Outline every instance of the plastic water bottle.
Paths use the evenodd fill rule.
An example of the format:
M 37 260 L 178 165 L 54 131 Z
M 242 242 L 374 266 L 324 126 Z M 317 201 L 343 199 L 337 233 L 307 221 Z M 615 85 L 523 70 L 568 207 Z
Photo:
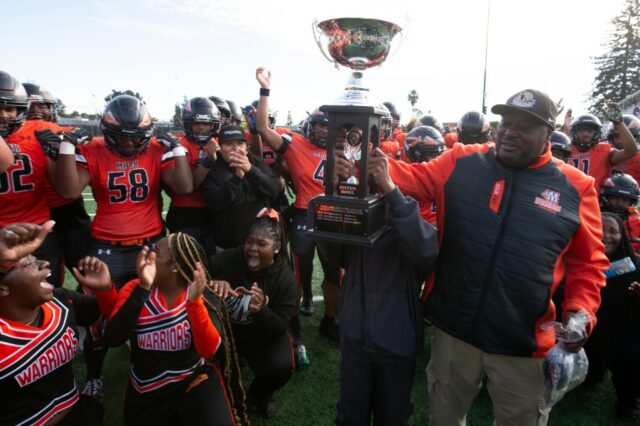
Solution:
M 296 347 L 297 360 L 297 364 L 298 370 L 302 371 L 307 370 L 310 366 L 310 360 L 305 346 L 301 344 Z

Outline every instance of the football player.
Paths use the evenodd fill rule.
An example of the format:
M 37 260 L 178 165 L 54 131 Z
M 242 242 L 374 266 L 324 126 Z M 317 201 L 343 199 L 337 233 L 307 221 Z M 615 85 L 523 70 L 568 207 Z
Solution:
M 550 137 L 551 151 L 553 156 L 565 162 L 567 162 L 572 152 L 571 140 L 566 134 L 560 131 L 554 131 Z
M 607 111 L 607 117 L 614 125 L 614 129 L 620 134 L 620 142 L 624 149 L 618 149 L 605 142 L 602 142 L 602 123 L 594 114 L 584 114 L 577 117 L 570 125 L 570 135 L 573 146 L 573 152 L 567 162 L 595 179 L 595 185 L 598 189 L 602 183 L 611 173 L 613 167 L 635 156 L 637 152 L 637 146 L 631 134 L 624 123 L 619 107 L 613 103 Z
M 443 137 L 437 129 L 429 126 L 420 126 L 411 130 L 407 135 L 405 142 L 405 152 L 410 163 L 428 162 L 442 154 L 446 150 L 446 146 Z M 435 202 L 419 202 L 420 213 L 424 220 L 436 227 L 436 206 Z
M 458 141 L 464 144 L 486 143 L 490 139 L 491 129 L 490 124 L 483 113 L 476 111 L 469 111 L 462 116 L 459 121 L 456 130 L 458 137 Z
M 628 235 L 633 248 L 636 252 L 640 251 L 640 215 L 636 208 L 637 204 L 640 199 L 640 189 L 638 184 L 632 176 L 620 172 L 614 171 L 612 175 L 603 182 L 600 191 L 600 205 L 602 211 L 608 211 L 619 215 L 623 221 Z

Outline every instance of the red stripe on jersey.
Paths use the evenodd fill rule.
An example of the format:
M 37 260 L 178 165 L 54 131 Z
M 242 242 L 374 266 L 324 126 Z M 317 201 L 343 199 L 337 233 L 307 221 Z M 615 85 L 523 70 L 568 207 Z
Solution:
M 141 310 L 137 323 L 137 324 L 142 325 L 160 321 L 174 316 L 184 311 L 186 303 L 186 290 L 181 293 L 177 298 L 172 308 L 168 308 L 166 300 L 156 286 L 151 291 L 149 298 Z M 151 306 L 156 312 L 150 309 Z
M 79 399 L 79 395 L 77 389 L 74 384 L 74 388 L 69 392 L 55 399 L 45 408 L 31 417 L 17 424 L 20 425 L 24 425 L 29 424 L 38 425 L 44 425 L 52 418 L 59 413 L 74 405 Z M 35 417 L 40 415 L 42 416 L 33 423 Z M 48 408 L 52 406 L 52 408 Z M 40 414 L 44 412 L 44 414 Z
M 167 370 L 157 376 L 143 380 L 137 377 L 134 372 L 132 366 L 130 369 L 130 381 L 135 390 L 141 393 L 151 392 L 169 384 L 181 381 L 190 376 L 203 362 L 201 358 L 197 363 L 185 370 L 177 371 Z
M 40 306 L 43 311 L 43 328 L 37 328 L 0 318 L 0 336 L 7 339 L 2 339 L 0 346 L 0 380 L 18 368 L 18 364 L 26 364 L 31 362 L 30 359 L 36 357 L 38 353 L 38 349 L 46 346 L 45 340 L 57 338 L 61 334 L 65 319 L 68 315 L 68 309 L 54 299 Z M 19 344 L 7 342 L 11 339 L 26 339 Z

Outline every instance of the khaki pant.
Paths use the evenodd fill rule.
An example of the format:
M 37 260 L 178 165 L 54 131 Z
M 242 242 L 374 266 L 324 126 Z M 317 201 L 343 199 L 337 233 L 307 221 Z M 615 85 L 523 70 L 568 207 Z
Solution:
M 430 426 L 442 426 L 466 425 L 466 415 L 474 399 L 482 387 L 482 379 L 487 376 L 487 389 L 492 401 L 495 420 L 493 425 L 542 426 L 546 425 L 550 409 L 546 408 L 544 401 L 545 387 L 543 371 L 543 359 L 488 354 L 477 348 L 434 327 L 431 349 L 431 358 L 426 370 L 430 407 Z

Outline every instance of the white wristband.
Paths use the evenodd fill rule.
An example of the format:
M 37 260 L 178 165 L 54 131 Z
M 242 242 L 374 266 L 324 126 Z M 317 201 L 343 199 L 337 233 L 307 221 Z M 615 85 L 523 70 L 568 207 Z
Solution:
M 74 145 L 68 142 L 64 141 L 60 143 L 59 148 L 59 152 L 57 153 L 64 155 L 75 155 L 75 153 L 76 149 Z
M 186 149 L 182 146 L 176 146 L 172 151 L 173 156 L 176 157 L 182 156 L 186 156 Z

